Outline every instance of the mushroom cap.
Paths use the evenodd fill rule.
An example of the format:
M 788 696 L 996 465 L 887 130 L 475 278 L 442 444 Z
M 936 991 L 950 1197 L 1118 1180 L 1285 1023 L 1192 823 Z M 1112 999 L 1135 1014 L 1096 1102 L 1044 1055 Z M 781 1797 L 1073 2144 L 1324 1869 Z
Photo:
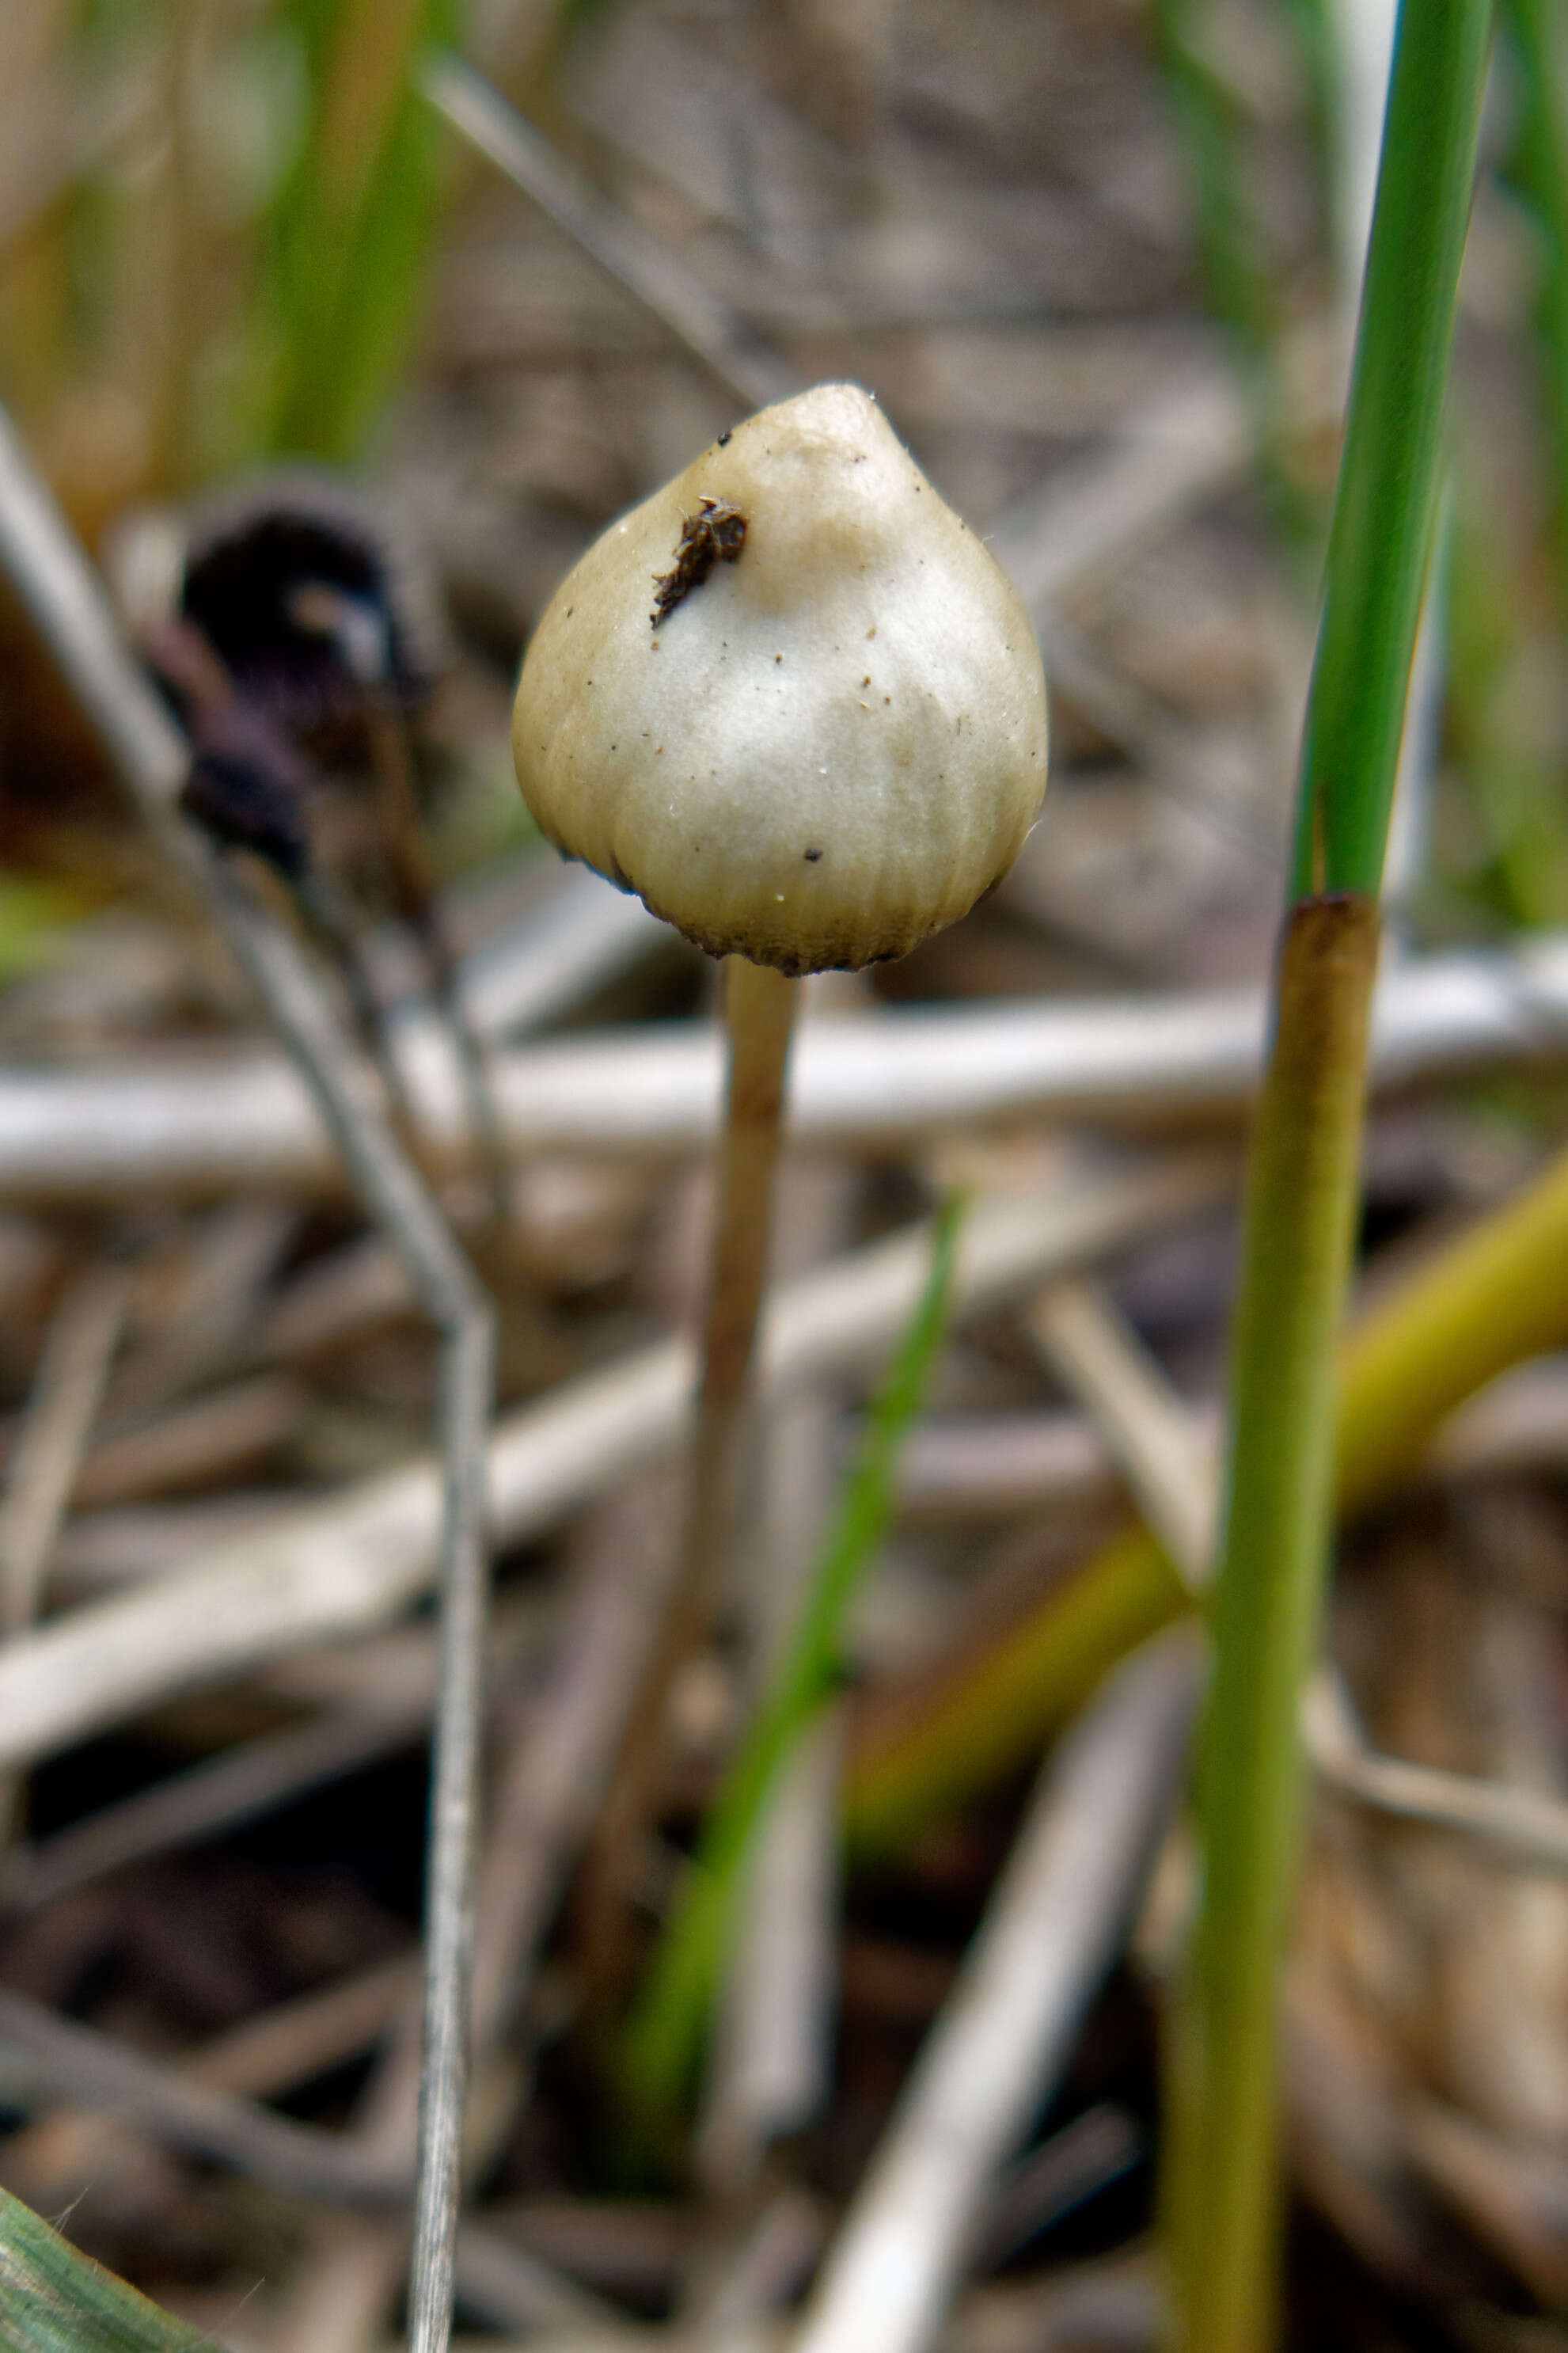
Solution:
M 864 391 L 826 385 L 753 416 L 602 536 L 565 578 L 537 626 L 522 668 L 512 723 L 516 770 L 531 811 L 549 839 L 618 883 L 713 955 L 737 954 L 792 974 L 896 957 L 963 914 L 1007 871 L 1038 811 L 1047 776 L 1047 711 L 1042 665 L 1026 610 L 984 547 L 938 496 Z

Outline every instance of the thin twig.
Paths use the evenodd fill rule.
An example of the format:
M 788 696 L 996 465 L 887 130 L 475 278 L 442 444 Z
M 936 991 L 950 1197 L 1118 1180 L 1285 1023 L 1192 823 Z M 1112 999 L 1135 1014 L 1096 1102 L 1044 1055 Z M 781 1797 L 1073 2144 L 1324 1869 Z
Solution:
M 1129 2172 L 1149 2155 L 1149 2137 L 1144 2128 L 1122 2107 L 1102 2101 L 1058 2128 L 1014 2167 L 982 2216 L 970 2253 L 971 2267 L 981 2272 L 1000 2268 L 1046 2230 Z
M 656 1556 L 645 1562 L 640 1577 L 627 1577 L 626 1562 L 637 1557 L 649 1514 L 642 1482 L 633 1482 L 590 1522 L 581 1539 L 585 1567 L 563 1625 L 553 1681 L 514 1732 L 500 1760 L 479 1879 L 480 1900 L 474 1963 L 471 2042 L 476 2063 L 494 2052 L 522 1994 L 529 1968 L 551 1917 L 572 1852 L 592 1823 L 621 1728 L 669 1588 L 668 1566 Z M 358 2129 L 367 2139 L 395 2145 L 411 2132 L 417 2085 L 417 2037 L 407 2033 L 387 2053 L 362 2100 Z
M 234 2029 L 208 2042 L 181 2062 L 179 2073 L 191 2081 L 254 2100 L 274 2096 L 368 2050 L 418 1989 L 421 1971 L 419 1952 L 415 1948 L 257 2013 Z
M 1152 2353 L 1160 2341 L 1162 2315 L 1158 2278 L 1152 2250 L 1145 2246 L 1078 2265 L 1055 2266 L 1013 2285 L 987 2287 L 966 2298 L 942 2339 L 942 2353 L 1079 2353 L 1079 2347 L 1093 2346 L 1098 2353 Z
M 1568 1803 L 1531 1789 L 1398 1759 L 1375 1750 L 1365 1737 L 1342 1678 L 1331 1665 L 1321 1665 L 1308 1687 L 1301 1710 L 1303 1736 L 1310 1761 L 1330 1787 L 1376 1810 L 1465 1834 L 1498 1850 L 1500 1856 L 1554 1873 L 1568 1873 Z
M 267 920 L 234 874 L 178 823 L 174 806 L 186 769 L 186 746 L 119 639 L 101 588 L 4 417 L 0 416 L 0 555 L 72 689 L 116 763 L 159 849 L 199 893 L 304 1081 L 356 1189 L 398 1249 L 417 1297 L 439 1335 L 444 1489 L 441 1546 L 442 1668 L 437 1709 L 427 1889 L 426 2084 L 422 2114 L 411 2322 L 413 2353 L 441 2353 L 448 2336 L 468 2043 L 468 1982 L 481 1664 L 488 1566 L 484 1530 L 485 1438 L 493 1394 L 494 1315 L 428 1190 L 393 1137 L 363 1066 L 342 1043 L 322 990 L 292 940 Z
M 1161 535 L 1249 462 L 1253 440 L 1244 406 L 1226 374 L 1210 367 L 1121 419 L 1108 448 L 1058 470 L 998 521 L 987 542 L 1033 614 L 1045 623 L 1053 606 L 1101 582 L 1134 551 Z
M 386 1652 L 378 1661 L 363 1643 L 354 1655 L 365 1673 L 361 1690 L 339 1701 L 328 1700 L 311 1718 L 233 1746 L 121 1801 L 104 1806 L 51 1838 L 14 1852 L 0 1880 L 0 1912 L 33 1910 L 114 1871 L 253 1820 L 324 1784 L 427 1738 L 435 1695 L 437 1661 L 432 1644 L 427 1671 L 386 1674 Z M 489 1650 L 494 1677 L 515 1675 L 535 1641 L 531 1619 L 510 1612 L 493 1628 Z
M 807 2126 L 826 2104 L 831 2083 L 838 1900 L 838 1811 L 844 1728 L 842 1709 L 832 1705 L 805 1731 L 781 1774 L 748 1875 L 742 1915 L 738 1924 L 713 2052 L 711 2097 L 700 2138 L 699 2158 L 710 2193 L 731 2200 L 752 2192 L 770 2143 Z
M 4 1498 L 0 1502 L 0 1641 L 10 1640 L 34 1621 L 52 1552 L 66 1515 L 123 1324 L 132 1288 L 128 1269 L 99 1264 L 78 1282 L 57 1312 L 46 1338 L 30 1396 L 7 1467 Z M 13 1781 L 0 1778 L 0 1851 L 7 1844 L 17 1819 L 18 1788 Z
M 173 2063 L 172 2077 L 252 2101 L 268 2098 L 331 2066 L 350 2061 L 374 2042 L 396 2012 L 419 1993 L 420 1960 L 416 1950 L 264 2011 Z M 35 2205 L 47 2210 L 74 2197 L 88 2179 L 99 2189 L 141 2163 L 142 2142 L 120 2114 L 87 2107 L 50 2107 L 41 2118 L 13 2136 L 7 2145 L 8 2179 Z M 143 2103 L 135 2112 L 142 2127 L 162 2137 L 165 2106 Z M 245 2164 L 250 2144 L 232 2144 L 231 2154 Z M 231 2126 L 238 2110 L 225 2111 Z
M 1197 1647 L 1185 1631 L 1163 1638 L 1124 1667 L 1059 1748 L 1047 1770 L 954 1991 L 927 2042 L 816 2289 L 794 2353 L 918 2353 L 936 2339 L 982 2200 L 1058 2077 L 1085 2010 L 1116 1953 L 1173 1803 L 1198 1682 Z
M 395 1055 L 375 997 L 363 951 L 363 925 L 354 906 L 331 876 L 318 869 L 310 869 L 293 882 L 289 895 L 307 936 L 339 977 L 358 1045 L 365 1051 L 380 1082 L 393 1131 L 405 1147 L 414 1150 L 417 1124 L 404 1058 Z
M 900 1510 L 915 1520 L 939 1522 L 1017 1518 L 1046 1510 L 1084 1510 L 1105 1504 L 1121 1490 L 1117 1463 L 1129 1461 L 1129 1449 L 1110 1447 L 1093 1418 L 1067 1411 L 1023 1410 L 994 1417 L 930 1419 L 911 1435 L 900 1469 Z M 1444 1482 L 1502 1472 L 1555 1472 L 1568 1464 L 1568 1362 L 1559 1357 L 1525 1364 L 1500 1377 L 1444 1420 L 1410 1475 Z M 1186 1402 L 1184 1408 L 1194 1449 L 1213 1457 L 1222 1433 L 1216 1406 Z
M 1568 1361 L 1559 1356 L 1525 1364 L 1494 1380 L 1444 1422 L 1427 1451 L 1424 1462 L 1438 1478 L 1459 1479 L 1478 1472 L 1556 1470 L 1568 1461 Z
M 313 1789 L 424 1740 L 429 1727 L 430 1701 L 416 1697 L 381 1708 L 357 1704 L 326 1710 L 309 1722 L 259 1736 L 104 1809 L 44 1841 L 15 1852 L 0 1879 L 0 1910 L 33 1910 L 112 1872 L 243 1825 Z
M 117 1416 L 132 1414 L 143 1421 L 189 1385 L 226 1367 L 252 1345 L 257 1318 L 283 1258 L 300 1228 L 300 1210 L 292 1204 L 250 1196 L 226 1202 L 199 1219 L 181 1256 L 177 1311 L 171 1323 L 126 1354 L 108 1384 L 100 1410 L 105 1428 L 111 1428 Z
M 47 1335 L 30 1398 L 7 1467 L 4 1500 L 0 1504 L 0 1638 L 9 1639 L 33 1621 L 54 1542 L 64 1519 L 124 1321 L 131 1283 L 128 1269 L 99 1264 L 79 1281 L 58 1309 Z
M 694 2295 L 689 2295 L 679 2319 L 689 2332 L 694 2353 L 765 2353 L 777 2334 L 773 2316 L 791 2298 L 812 2268 L 824 2237 L 824 2217 L 816 2201 L 798 2187 L 783 2189 L 770 2199 L 745 2229 L 733 2236 Z
M 1085 718 L 1136 761 L 1153 787 L 1238 849 L 1272 878 L 1284 856 L 1285 839 L 1232 804 L 1215 786 L 1209 737 L 1200 726 L 1173 711 L 1160 698 L 1106 661 L 1087 637 L 1054 611 L 1045 628 L 1042 648 L 1052 691 L 1062 691 Z
M 1090 1417 L 1070 1410 L 1037 1409 L 986 1417 L 930 1417 L 911 1433 L 900 1467 L 898 1500 L 900 1514 L 917 1522 L 946 1523 L 1018 1519 L 1047 1510 L 1082 1514 L 1105 1508 L 1124 1491 L 1115 1458 Z
M 670 928 L 647 912 L 639 900 L 613 887 L 588 869 L 564 869 L 551 894 L 512 923 L 468 951 L 457 963 L 457 990 L 469 1022 L 481 1038 L 492 1040 L 540 1027 L 571 1009 L 637 962 L 658 952 L 668 955 L 674 943 Z
M 1444 2101 L 1418 2095 L 1405 2102 L 1402 2123 L 1413 2164 L 1433 2187 L 1447 2209 L 1456 2209 L 1477 2233 L 1521 2277 L 1544 2307 L 1558 2314 L 1568 2305 L 1568 2207 L 1559 2148 L 1554 2139 L 1521 2140 Z
M 1213 1431 L 1174 1392 L 1102 1289 L 1089 1277 L 1047 1286 L 1023 1319 L 1030 1337 L 1096 1422 L 1115 1453 L 1146 1517 L 1194 1591 L 1201 1589 L 1210 1571 L 1217 1487 L 1216 1451 Z
M 382 2339 L 385 2312 L 406 2259 L 406 2233 L 400 2222 L 338 2211 L 315 2217 L 307 2255 L 277 2314 L 271 2339 L 279 2353 L 364 2353 Z
M 76 1501 L 84 1508 L 121 1504 L 217 1478 L 259 1461 L 295 1433 L 304 1420 L 310 1400 L 306 1388 L 287 1377 L 265 1373 L 213 1390 L 121 1427 L 107 1426 L 83 1461 L 75 1487 Z
M 482 1857 L 473 1972 L 472 2061 L 480 2069 L 496 2048 L 522 1996 L 529 1971 L 552 1913 L 570 1857 L 589 1827 L 668 1589 L 669 1562 L 637 1542 L 649 1516 L 642 1482 L 634 1482 L 589 1522 L 580 1539 L 581 1571 L 561 1631 L 552 1678 L 507 1743 L 498 1771 Z M 309 2353 L 321 2340 L 319 2315 L 323 2308 L 332 2316 L 331 2353 L 370 2339 L 402 2259 L 395 2233 L 373 2223 L 333 2221 L 323 2232 L 291 2292 L 288 2353 Z M 351 2130 L 357 2142 L 388 2160 L 412 2141 L 418 2085 L 417 2010 L 400 2018 L 359 2101 Z M 644 1558 L 645 1574 L 628 1577 L 626 1563 Z
M 613 278 L 641 301 L 749 412 L 789 397 L 802 387 L 796 375 L 653 237 L 577 174 L 538 131 L 465 62 L 451 54 L 437 53 L 425 61 L 419 85 L 431 106 L 506 175 Z
M 342 2211 L 326 2220 L 319 2232 L 320 2257 L 299 2293 L 291 2292 L 271 2336 L 276 2353 L 368 2353 L 382 2342 L 382 2316 L 394 2274 L 402 2262 L 403 2236 L 398 2226 Z M 497 2327 L 521 2336 L 531 2349 L 546 2341 L 582 2353 L 617 2324 L 615 2307 L 563 2276 L 492 2230 L 468 2221 L 459 2233 L 456 2263 L 456 2284 L 465 2305 Z M 472 2352 L 477 2344 L 496 2345 L 497 2339 L 459 2339 Z
M 241 2098 L 183 2077 L 106 2035 L 65 2020 L 18 1991 L 0 1989 L 0 2076 L 8 2103 L 26 2105 L 62 2099 L 100 2114 L 122 2116 L 154 2137 L 195 2155 L 216 2158 L 295 2196 L 374 2206 L 399 2203 L 409 2194 L 408 2168 L 392 2167 L 338 2135 L 291 2122 Z
M 542 2330 L 570 2331 L 581 2335 L 616 2326 L 621 2317 L 610 2302 L 576 2285 L 493 2230 L 471 2222 L 463 2229 L 458 2246 L 457 2284 L 465 2305 L 495 2327 L 522 2330 L 530 2341 Z

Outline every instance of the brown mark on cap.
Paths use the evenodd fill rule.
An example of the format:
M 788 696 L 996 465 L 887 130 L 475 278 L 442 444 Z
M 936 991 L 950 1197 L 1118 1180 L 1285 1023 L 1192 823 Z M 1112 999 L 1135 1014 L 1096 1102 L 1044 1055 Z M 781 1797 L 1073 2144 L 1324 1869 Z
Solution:
M 650 617 L 655 629 L 692 590 L 705 582 L 716 562 L 735 562 L 742 550 L 747 528 L 746 516 L 729 501 L 703 496 L 700 513 L 685 518 L 673 568 L 664 575 L 656 575 L 656 607 Z

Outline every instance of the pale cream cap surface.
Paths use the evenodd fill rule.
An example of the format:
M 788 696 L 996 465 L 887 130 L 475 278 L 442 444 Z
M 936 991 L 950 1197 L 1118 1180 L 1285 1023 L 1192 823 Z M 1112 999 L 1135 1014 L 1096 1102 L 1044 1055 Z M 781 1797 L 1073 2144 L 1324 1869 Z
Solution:
M 703 947 L 797 973 L 897 956 L 961 915 L 1007 871 L 1037 813 L 1047 777 L 1047 696 L 1028 615 L 991 555 L 931 489 L 868 395 L 852 385 L 826 385 L 754 416 L 595 542 L 556 592 L 528 648 L 514 709 L 513 744 L 520 782 L 542 831 L 563 849 L 628 888 Z M 720 561 L 652 628 L 656 579 L 671 572 L 685 528 L 709 498 L 740 510 L 746 531 L 736 560 Z

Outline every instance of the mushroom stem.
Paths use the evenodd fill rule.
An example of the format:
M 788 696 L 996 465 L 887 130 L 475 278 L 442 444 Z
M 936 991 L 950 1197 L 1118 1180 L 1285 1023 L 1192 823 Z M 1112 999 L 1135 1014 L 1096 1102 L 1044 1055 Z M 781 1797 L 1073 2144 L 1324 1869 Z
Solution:
M 744 1416 L 747 1385 L 770 1244 L 773 1184 L 779 1146 L 785 1071 L 798 995 L 797 981 L 737 955 L 724 960 L 726 1020 L 729 1041 L 729 1077 L 703 1338 L 703 1365 L 694 1457 L 697 1467 L 728 1459 L 735 1451 L 732 1434 Z
M 669 1692 L 680 1667 L 700 1641 L 720 1592 L 742 1513 L 751 1433 L 751 1371 L 770 1247 L 774 1173 L 779 1151 L 787 1058 L 799 991 L 799 981 L 736 955 L 723 961 L 729 1071 L 702 1341 L 702 1367 L 689 1456 L 678 1574 L 626 1725 L 595 1844 L 588 1901 L 590 1968 L 601 2002 L 611 2004 L 621 1988 L 626 1947 L 624 1901 L 633 1861 L 652 1805 Z
M 671 1675 L 701 1637 L 742 1520 L 752 1423 L 750 1375 L 771 1242 L 773 1182 L 780 1142 L 786 1066 L 799 990 L 798 981 L 738 955 L 725 959 L 725 1012 L 729 1040 L 729 1074 L 702 1340 L 702 1369 L 689 1464 L 681 1567 L 668 1616 Z

